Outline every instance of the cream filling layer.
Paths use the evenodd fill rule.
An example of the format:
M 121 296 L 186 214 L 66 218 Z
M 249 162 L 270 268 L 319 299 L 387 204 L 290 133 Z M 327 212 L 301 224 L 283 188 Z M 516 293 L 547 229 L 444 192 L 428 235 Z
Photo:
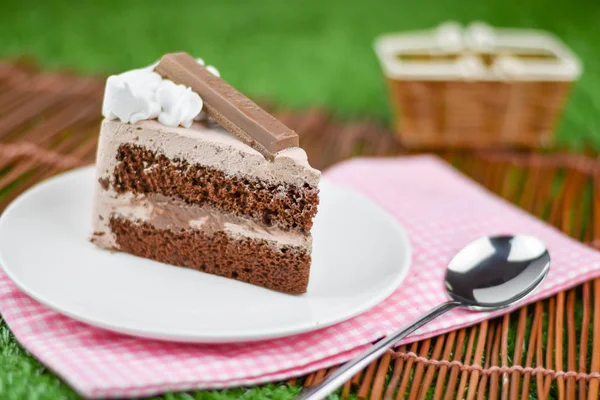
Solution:
M 119 194 L 110 190 L 101 194 L 101 198 L 96 198 L 96 215 L 98 215 L 94 230 L 96 243 L 104 247 L 114 248 L 118 247 L 109 226 L 110 219 L 116 216 L 140 223 L 147 223 L 158 229 L 178 232 L 182 230 L 198 230 L 208 234 L 223 231 L 233 238 L 238 240 L 247 238 L 264 240 L 277 247 L 291 246 L 304 248 L 310 252 L 312 247 L 312 236 L 294 232 L 284 231 L 278 228 L 263 226 L 249 219 L 222 212 L 211 207 L 205 206 L 190 205 L 180 200 L 166 197 L 161 195 L 143 196 L 136 196 L 131 193 Z

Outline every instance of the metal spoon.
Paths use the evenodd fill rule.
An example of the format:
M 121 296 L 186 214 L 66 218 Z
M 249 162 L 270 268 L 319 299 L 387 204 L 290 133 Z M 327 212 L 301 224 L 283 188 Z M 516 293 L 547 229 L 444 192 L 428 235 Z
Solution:
M 451 300 L 435 307 L 420 318 L 391 335 L 378 341 L 370 348 L 338 369 L 319 384 L 302 391 L 297 399 L 305 400 L 322 399 L 333 392 L 360 371 L 404 338 L 435 318 L 452 309 L 458 307 L 476 311 L 491 311 L 509 307 L 523 299 L 535 290 L 547 275 L 550 267 L 550 257 L 544 244 L 536 238 L 530 236 L 519 235 L 509 236 L 484 237 L 472 242 L 455 255 L 448 265 L 445 280 L 446 290 Z

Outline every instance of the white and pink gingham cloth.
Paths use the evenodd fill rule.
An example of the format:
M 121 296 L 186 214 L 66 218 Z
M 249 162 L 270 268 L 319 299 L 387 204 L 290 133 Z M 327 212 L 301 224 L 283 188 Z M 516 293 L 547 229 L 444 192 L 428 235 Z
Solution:
M 335 183 L 351 187 L 369 197 L 384 208 L 406 228 L 413 248 L 412 266 L 405 280 L 395 293 L 373 309 L 348 321 L 314 332 L 264 342 L 217 345 L 180 344 L 141 339 L 112 333 L 77 322 L 45 307 L 20 292 L 0 270 L 0 312 L 22 345 L 43 363 L 67 381 L 73 388 L 86 397 L 120 397 L 149 395 L 169 391 L 197 388 L 218 388 L 274 381 L 297 376 L 350 359 L 371 342 L 405 324 L 446 299 L 443 284 L 445 267 L 450 258 L 467 243 L 483 235 L 510 233 L 532 234 L 543 240 L 548 247 L 552 260 L 551 273 L 529 302 L 545 297 L 600 275 L 600 253 L 584 246 L 524 212 L 491 194 L 438 159 L 427 156 L 392 159 L 357 159 L 340 164 L 327 171 L 326 176 Z M 476 323 L 491 315 L 455 310 L 424 327 L 408 340 L 414 341 Z

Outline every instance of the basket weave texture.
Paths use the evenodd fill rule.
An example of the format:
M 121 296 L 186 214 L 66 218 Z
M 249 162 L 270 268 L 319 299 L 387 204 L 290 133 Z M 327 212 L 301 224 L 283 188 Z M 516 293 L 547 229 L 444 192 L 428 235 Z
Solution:
M 474 22 L 465 27 L 455 22 L 449 21 L 431 30 L 395 33 L 382 35 L 375 40 L 374 47 L 390 89 L 392 107 L 396 115 L 396 134 L 405 146 L 415 148 L 533 148 L 547 147 L 552 144 L 553 130 L 569 91 L 570 86 L 581 74 L 581 63 L 575 54 L 559 39 L 548 32 L 526 29 L 494 28 L 482 22 Z
M 570 87 L 570 82 L 495 82 L 400 80 L 388 79 L 392 106 L 397 116 L 396 123 L 396 133 L 405 146 L 415 148 L 439 149 L 446 148 L 478 148 L 503 147 L 534 148 L 547 147 L 552 144 L 554 126 L 559 116 Z

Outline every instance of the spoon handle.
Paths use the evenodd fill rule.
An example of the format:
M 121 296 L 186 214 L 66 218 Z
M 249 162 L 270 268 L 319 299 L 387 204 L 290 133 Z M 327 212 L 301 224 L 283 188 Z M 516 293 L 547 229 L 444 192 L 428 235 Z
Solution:
M 382 339 L 328 376 L 320 384 L 304 389 L 299 395 L 296 400 L 320 400 L 332 393 L 373 361 L 383 354 L 401 340 L 425 324 L 446 312 L 458 306 L 459 302 L 450 301 L 437 306 L 418 319 L 389 336 Z

